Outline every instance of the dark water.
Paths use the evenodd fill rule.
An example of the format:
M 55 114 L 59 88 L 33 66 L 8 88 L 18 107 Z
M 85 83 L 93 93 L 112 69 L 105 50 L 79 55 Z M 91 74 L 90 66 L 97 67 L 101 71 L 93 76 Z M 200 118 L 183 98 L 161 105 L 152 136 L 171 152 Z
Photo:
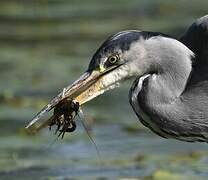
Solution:
M 160 31 L 178 37 L 194 19 L 207 13 L 208 1 L 166 1 L 162 0 L 158 1 L 118 0 L 97 1 L 65 0 L 10 1 L 2 0 L 0 4 L 0 128 L 0 179 L 16 179 L 37 179 L 60 180 L 64 179 L 105 180 L 128 180 L 143 179 L 163 180 L 194 179 L 202 180 L 208 178 L 208 145 L 204 143 L 187 143 L 163 139 L 152 133 L 141 125 L 134 114 L 128 102 L 128 92 L 131 82 L 126 83 L 120 88 L 107 93 L 87 104 L 83 109 L 92 128 L 92 135 L 99 150 L 99 155 L 80 123 L 75 133 L 68 135 L 62 140 L 55 140 L 56 136 L 47 129 L 34 136 L 25 135 L 24 128 L 33 115 L 45 105 L 49 99 L 74 80 L 85 70 L 93 53 L 105 38 L 111 34 L 126 29 L 140 29 L 154 31 Z

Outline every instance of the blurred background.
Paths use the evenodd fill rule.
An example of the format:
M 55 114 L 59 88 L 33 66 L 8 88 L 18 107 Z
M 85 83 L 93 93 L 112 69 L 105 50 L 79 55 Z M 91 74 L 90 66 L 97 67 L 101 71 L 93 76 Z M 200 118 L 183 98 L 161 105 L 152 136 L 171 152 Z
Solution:
M 167 140 L 159 137 L 151 132 L 140 123 L 128 103 L 128 91 L 132 82 L 125 83 L 122 87 L 97 98 L 83 107 L 88 122 L 92 128 L 91 132 L 99 150 L 100 156 L 96 153 L 96 149 L 78 120 L 79 127 L 73 134 L 67 134 L 63 140 L 56 140 L 56 135 L 47 129 L 34 136 L 27 135 L 24 131 L 24 127 L 43 106 L 64 87 L 71 83 L 85 71 L 92 55 L 103 41 L 111 34 L 128 29 L 135 29 L 162 32 L 179 38 L 185 30 L 195 19 L 208 13 L 208 0 L 199 1 L 191 0 L 172 1 L 168 0 L 107 0 L 103 1 L 91 0 L 0 0 L 0 6 L 0 179 L 16 180 L 21 179 L 48 180 L 53 179 L 82 180 L 125 180 L 135 180 L 139 179 L 150 180 L 202 180 L 208 179 L 208 145 L 204 143 L 187 143 L 174 140 Z

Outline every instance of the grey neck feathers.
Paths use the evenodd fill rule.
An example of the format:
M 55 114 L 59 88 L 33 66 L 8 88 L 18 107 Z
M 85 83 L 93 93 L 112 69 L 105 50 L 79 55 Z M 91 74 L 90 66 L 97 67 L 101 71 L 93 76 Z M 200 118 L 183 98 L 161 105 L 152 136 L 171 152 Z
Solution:
M 165 104 L 170 103 L 180 96 L 184 90 L 191 72 L 192 67 L 191 62 L 191 58 L 193 54 L 188 48 L 181 43 L 176 40 L 168 38 L 160 37 L 158 38 L 152 38 L 146 41 L 146 52 L 148 52 L 146 57 L 146 61 L 150 63 L 150 67 L 149 71 L 154 74 L 148 78 L 148 83 L 144 84 L 144 86 L 148 86 L 145 90 L 147 94 L 147 100 L 151 101 L 151 103 L 155 102 Z

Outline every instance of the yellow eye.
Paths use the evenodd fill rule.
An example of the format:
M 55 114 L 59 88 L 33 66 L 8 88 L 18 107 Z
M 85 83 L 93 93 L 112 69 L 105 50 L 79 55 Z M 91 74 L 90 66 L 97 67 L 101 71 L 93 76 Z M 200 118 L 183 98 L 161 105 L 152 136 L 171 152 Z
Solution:
M 119 56 L 117 55 L 113 55 L 109 57 L 108 56 L 108 61 L 110 64 L 114 64 L 119 60 Z

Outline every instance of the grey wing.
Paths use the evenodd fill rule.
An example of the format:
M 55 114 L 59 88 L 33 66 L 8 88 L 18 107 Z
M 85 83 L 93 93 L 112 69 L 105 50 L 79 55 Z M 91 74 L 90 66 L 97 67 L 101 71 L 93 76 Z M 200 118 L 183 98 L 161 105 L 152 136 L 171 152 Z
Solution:
M 208 15 L 206 15 L 196 20 L 189 28 L 186 32 L 181 38 L 180 41 L 183 43 L 190 49 L 195 53 L 195 57 L 193 60 L 193 69 L 188 82 L 187 83 L 186 88 L 183 94 L 182 95 L 183 102 L 185 103 L 187 108 L 189 112 L 189 118 L 193 120 L 192 123 L 200 123 L 204 127 L 206 132 L 208 129 Z
M 196 86 L 200 81 L 200 85 L 204 81 L 203 86 L 207 87 L 208 85 L 207 80 L 208 82 L 208 15 L 207 15 L 198 19 L 190 26 L 186 32 L 179 40 L 183 43 L 190 49 L 195 53 L 195 59 L 193 59 L 193 70 L 186 88 L 190 88 L 190 87 L 195 85 Z

